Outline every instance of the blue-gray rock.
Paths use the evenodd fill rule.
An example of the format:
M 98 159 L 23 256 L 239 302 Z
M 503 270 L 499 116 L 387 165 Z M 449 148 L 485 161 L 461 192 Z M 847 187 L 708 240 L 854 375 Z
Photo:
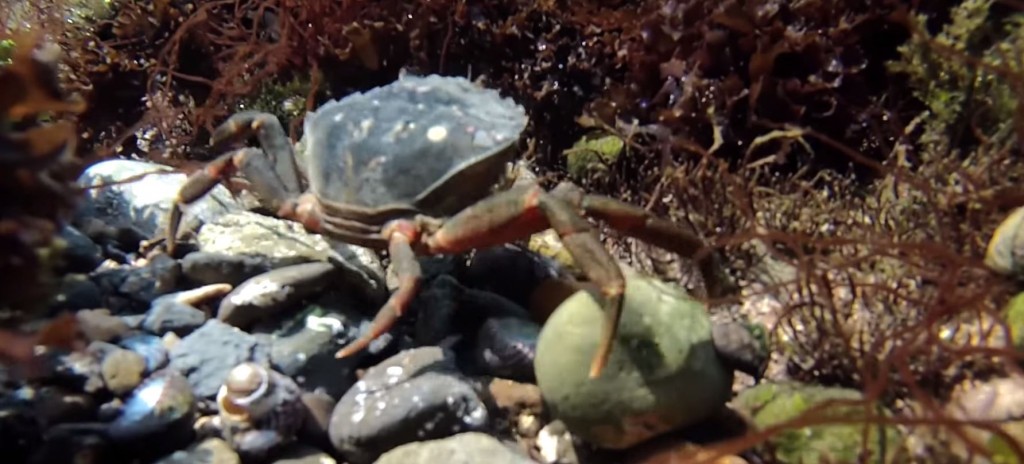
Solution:
M 166 350 L 160 337 L 147 334 L 137 334 L 121 340 L 118 345 L 141 355 L 145 361 L 146 369 L 146 373 L 152 373 L 164 367 L 169 361 L 168 351 Z
M 463 432 L 480 430 L 487 426 L 489 418 L 487 409 L 472 386 L 462 378 L 455 368 L 454 354 L 439 347 L 422 347 L 401 352 L 369 370 L 339 401 L 332 414 L 329 429 L 331 444 L 352 464 L 368 464 L 395 447 L 412 442 L 446 437 Z
M 170 299 L 156 299 L 142 322 L 143 329 L 154 334 L 163 335 L 168 332 L 173 332 L 179 336 L 185 336 L 204 324 L 208 317 L 204 312 L 190 305 Z
M 82 187 L 89 187 L 124 180 L 150 172 L 156 173 L 131 182 L 86 190 L 85 200 L 75 216 L 100 218 L 109 225 L 116 227 L 131 227 L 147 237 L 153 237 L 165 230 L 167 214 L 177 193 L 186 179 L 186 174 L 174 171 L 169 167 L 141 161 L 114 159 L 94 164 L 84 171 L 77 181 Z M 185 207 L 183 230 L 198 226 L 226 212 L 241 210 L 241 206 L 233 198 L 229 190 L 222 186 L 216 186 L 211 193 L 198 201 Z
M 210 319 L 199 328 L 179 341 L 170 351 L 170 368 L 177 370 L 186 376 L 194 392 L 197 397 L 209 399 L 214 397 L 230 370 L 240 363 L 250 361 L 263 364 L 269 364 L 270 342 L 267 337 L 257 337 L 215 319 Z

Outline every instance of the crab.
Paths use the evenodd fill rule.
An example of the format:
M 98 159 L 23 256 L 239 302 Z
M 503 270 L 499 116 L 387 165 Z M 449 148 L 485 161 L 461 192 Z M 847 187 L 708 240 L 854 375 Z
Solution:
M 266 113 L 243 111 L 230 116 L 212 133 L 211 144 L 216 149 L 256 137 L 262 148 L 244 147 L 227 151 L 187 178 L 170 210 L 165 244 L 172 256 L 184 205 L 197 201 L 220 182 L 236 174 L 247 178 L 262 205 L 279 217 L 301 223 L 308 231 L 350 244 L 387 251 L 395 269 L 398 283 L 365 332 L 337 352 L 339 359 L 361 351 L 390 328 L 403 315 L 420 286 L 421 271 L 418 255 L 456 254 L 515 241 L 550 228 L 554 229 L 586 278 L 598 285 L 605 302 L 602 337 L 589 369 L 590 378 L 598 378 L 608 361 L 622 310 L 624 278 L 618 263 L 603 245 L 587 217 L 598 219 L 627 235 L 685 256 L 696 257 L 707 282 L 716 281 L 718 274 L 702 240 L 668 220 L 657 218 L 642 208 L 608 197 L 591 195 L 567 181 L 548 191 L 535 184 L 494 189 L 504 179 L 528 120 L 524 108 L 512 100 L 461 77 L 402 75 L 391 84 L 327 102 L 305 117 L 302 139 L 293 147 L 278 118 Z

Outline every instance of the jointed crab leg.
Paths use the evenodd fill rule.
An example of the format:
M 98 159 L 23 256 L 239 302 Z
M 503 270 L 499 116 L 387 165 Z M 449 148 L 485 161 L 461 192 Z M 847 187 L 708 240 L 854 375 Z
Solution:
M 179 192 L 169 213 L 166 247 L 169 254 L 173 254 L 176 244 L 177 233 L 181 218 L 181 205 L 197 201 L 216 186 L 221 180 L 232 176 L 239 171 L 249 180 L 263 205 L 275 211 L 300 194 L 301 189 L 290 141 L 276 117 L 265 113 L 243 112 L 234 115 L 215 129 L 211 140 L 215 147 L 231 142 L 245 139 L 255 134 L 264 149 L 244 148 L 225 153 L 188 177 Z
M 261 147 L 271 161 L 271 172 L 277 176 L 277 182 L 293 195 L 299 195 L 301 188 L 294 153 L 290 139 L 278 119 L 273 114 L 251 111 L 242 111 L 231 116 L 215 129 L 211 137 L 211 144 L 216 149 L 226 144 L 245 140 L 255 134 Z
M 535 186 L 528 186 L 505 191 L 476 203 L 446 221 L 435 231 L 425 231 L 409 221 L 397 221 L 384 230 L 388 236 L 396 265 L 408 266 L 404 272 L 399 268 L 402 281 L 399 288 L 378 315 L 368 333 L 339 352 L 340 357 L 356 352 L 379 334 L 387 330 L 411 299 L 418 284 L 418 266 L 414 267 L 407 262 L 416 260 L 405 250 L 405 239 L 396 241 L 396 237 L 409 237 L 415 244 L 417 232 L 424 234 L 420 240 L 428 254 L 457 253 L 472 249 L 498 245 L 549 228 L 553 229 L 590 279 L 599 285 L 606 300 L 606 315 L 601 342 L 589 370 L 591 378 L 598 377 L 608 361 L 621 314 L 625 281 L 617 263 L 594 234 L 591 226 L 571 205 Z M 395 250 L 400 252 L 405 256 L 394 256 Z
M 707 249 L 705 242 L 695 235 L 688 232 L 675 223 L 655 216 L 642 208 L 610 197 L 586 194 L 578 187 L 569 183 L 561 183 L 551 193 L 584 211 L 587 215 L 603 221 L 613 228 L 627 235 L 685 257 L 697 258 L 697 263 L 710 296 L 717 297 L 724 295 L 733 289 L 734 285 L 729 278 L 715 253 Z M 703 251 L 707 253 L 699 255 Z
M 181 206 L 192 203 L 200 199 L 216 186 L 222 179 L 230 176 L 237 170 L 237 166 L 241 161 L 236 159 L 236 153 L 232 152 L 222 155 L 207 164 L 202 169 L 190 174 L 180 189 L 175 198 L 168 214 L 165 246 L 168 254 L 173 255 L 175 250 L 178 230 L 182 216 Z
M 398 287 L 378 312 L 367 331 L 360 337 L 344 347 L 336 353 L 336 358 L 342 358 L 356 353 L 366 348 L 375 339 L 388 331 L 403 314 L 419 289 L 421 276 L 421 268 L 410 243 L 418 236 L 411 221 L 402 220 L 396 222 L 390 227 L 385 229 L 385 234 L 389 235 L 389 255 L 393 263 L 398 281 Z

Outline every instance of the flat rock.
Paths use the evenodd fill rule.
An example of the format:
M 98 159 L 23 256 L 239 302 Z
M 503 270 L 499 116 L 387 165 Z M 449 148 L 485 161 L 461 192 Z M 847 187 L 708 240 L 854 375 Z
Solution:
M 231 369 L 242 362 L 251 361 L 267 365 L 270 357 L 270 343 L 267 337 L 258 337 L 214 319 L 210 319 L 199 328 L 176 343 L 169 353 L 170 359 L 170 368 L 177 370 L 186 376 L 196 396 L 203 398 L 213 398 Z

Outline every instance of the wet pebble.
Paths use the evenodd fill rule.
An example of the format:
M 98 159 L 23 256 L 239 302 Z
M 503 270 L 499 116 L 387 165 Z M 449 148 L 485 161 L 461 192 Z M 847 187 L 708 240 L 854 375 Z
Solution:
M 518 246 L 508 244 L 476 251 L 467 270 L 465 280 L 468 286 L 495 293 L 509 299 L 523 307 L 529 307 L 529 297 L 535 288 L 542 282 L 565 274 L 554 260 Z
M 103 354 L 95 348 L 99 342 L 93 342 L 88 349 L 76 351 L 57 356 L 54 362 L 52 373 L 52 379 L 57 384 L 67 386 L 75 390 L 90 393 L 96 393 L 105 388 L 101 373 L 101 362 Z
M 64 226 L 59 233 L 59 237 L 64 240 L 65 246 L 61 254 L 63 264 L 62 269 L 67 272 L 73 272 L 88 273 L 97 267 L 103 260 L 102 252 L 101 248 L 88 237 L 73 226 Z
M 33 404 L 33 409 L 36 418 L 44 428 L 48 428 L 56 424 L 65 423 L 90 421 L 96 419 L 98 408 L 93 395 L 73 392 L 60 387 L 46 386 L 34 393 Z
M 101 289 L 87 276 L 83 274 L 67 274 L 61 278 L 58 289 L 53 296 L 50 305 L 51 309 L 56 310 L 73 310 L 99 308 L 103 305 Z
M 133 391 L 126 401 L 118 417 L 107 426 L 106 435 L 128 455 L 156 457 L 186 447 L 194 438 L 194 432 L 192 428 L 193 416 L 196 409 L 196 398 L 186 378 L 174 370 L 164 369 L 153 374 Z
M 146 359 L 141 355 L 126 349 L 116 349 L 104 356 L 101 366 L 101 374 L 107 389 L 116 395 L 121 395 L 130 391 L 140 384 L 146 371 Z
M 147 373 L 152 373 L 166 366 L 169 360 L 168 350 L 164 346 L 161 338 L 153 335 L 145 334 L 138 334 L 121 340 L 119 345 L 140 355 L 144 358 Z
M 102 341 L 107 342 L 122 337 L 130 331 L 131 327 L 122 319 L 116 316 L 111 315 L 110 311 L 106 309 L 96 309 L 92 310 L 81 310 L 76 313 L 79 329 L 88 340 L 93 341 Z
M 235 451 L 223 440 L 219 438 L 208 438 L 198 443 L 194 444 L 186 449 L 177 451 L 160 459 L 156 464 L 240 464 L 241 460 Z
M 366 351 L 341 359 L 334 357 L 340 344 L 354 339 L 365 317 L 352 311 L 333 311 L 315 304 L 284 322 L 275 334 L 271 349 L 271 362 L 273 367 L 286 375 L 293 377 L 308 391 L 320 389 L 335 398 L 341 397 L 356 381 L 355 374 L 356 367 L 370 353 Z
M 488 374 L 519 381 L 532 382 L 535 378 L 533 364 L 536 352 L 537 339 L 540 333 L 540 326 L 529 320 L 519 318 L 503 317 L 489 319 L 485 321 L 478 332 L 476 342 L 473 348 L 474 359 Z
M 308 414 L 299 435 L 302 442 L 316 446 L 322 449 L 331 449 L 330 441 L 328 433 L 331 414 L 336 405 L 336 401 L 332 396 L 320 391 L 302 393 L 301 400 L 306 408 Z
M 172 332 L 180 336 L 185 336 L 204 324 L 207 318 L 206 313 L 190 305 L 172 300 L 157 300 L 153 304 L 140 325 L 144 330 L 158 335 L 162 335 L 168 332 Z
M 318 449 L 301 444 L 297 444 L 290 447 L 286 450 L 273 461 L 273 464 L 336 464 L 336 460 L 328 454 Z
M 275 263 L 263 256 L 240 255 L 199 251 L 187 254 L 181 261 L 183 275 L 193 282 L 200 284 L 227 283 L 235 286 L 250 278 L 273 269 Z
M 197 396 L 203 398 L 213 398 L 231 369 L 242 362 L 251 361 L 265 364 L 269 362 L 270 343 L 267 337 L 257 337 L 215 319 L 207 321 L 198 329 L 183 338 L 170 349 L 170 367 L 184 374 L 187 378 Z
M 493 464 L 531 464 L 535 462 L 523 453 L 489 435 L 477 432 L 465 432 L 446 438 L 416 442 L 403 445 L 391 450 L 384 454 L 377 460 L 375 464 L 430 464 L 443 462 L 447 464 L 476 464 L 485 462 Z
M 382 454 L 402 444 L 445 437 L 462 432 L 482 429 L 488 424 L 488 411 L 474 389 L 456 370 L 454 356 L 450 351 L 437 347 L 424 347 L 404 351 L 367 370 L 363 378 L 340 399 L 332 414 L 329 430 L 332 444 L 345 458 L 354 464 L 370 463 Z
M 311 262 L 279 268 L 247 280 L 233 290 L 221 301 L 217 314 L 217 319 L 237 327 L 246 328 L 287 308 L 295 306 L 302 300 L 324 289 L 327 285 L 336 283 L 339 274 L 337 269 L 332 264 L 324 262 Z

